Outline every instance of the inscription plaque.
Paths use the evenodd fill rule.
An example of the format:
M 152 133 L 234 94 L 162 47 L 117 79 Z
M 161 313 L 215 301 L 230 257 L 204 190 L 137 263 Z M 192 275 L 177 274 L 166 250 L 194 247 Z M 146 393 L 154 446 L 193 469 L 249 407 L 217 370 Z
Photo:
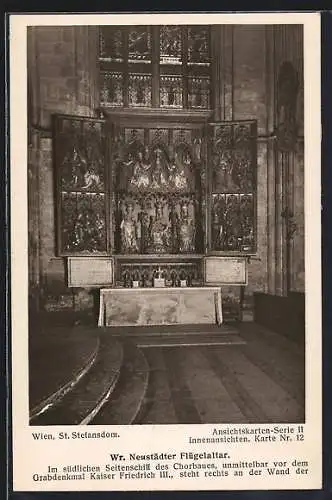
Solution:
M 68 258 L 68 287 L 95 287 L 109 285 L 113 284 L 113 258 L 102 258 L 74 257 L 72 258 Z
M 206 285 L 246 285 L 247 281 L 246 260 L 242 258 L 226 257 L 206 257 L 204 260 L 204 276 Z

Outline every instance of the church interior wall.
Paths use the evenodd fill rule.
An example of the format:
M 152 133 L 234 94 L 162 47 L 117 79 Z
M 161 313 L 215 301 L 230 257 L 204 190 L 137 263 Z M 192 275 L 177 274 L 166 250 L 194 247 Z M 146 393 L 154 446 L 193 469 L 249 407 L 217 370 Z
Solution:
M 93 304 L 92 292 L 84 289 L 73 292 L 66 287 L 66 275 L 64 259 L 56 257 L 54 176 L 52 142 L 52 114 L 61 113 L 82 116 L 94 116 L 98 103 L 97 54 L 96 31 L 94 27 L 57 27 L 29 27 L 28 39 L 29 119 L 29 254 L 30 291 L 36 307 L 45 307 L 49 310 L 72 310 L 91 309 Z M 221 27 L 218 36 L 220 45 L 218 109 L 214 109 L 214 117 L 223 120 L 258 119 L 257 224 L 258 252 L 248 263 L 248 285 L 245 291 L 245 301 L 250 309 L 253 303 L 252 298 L 255 291 L 280 295 L 285 294 L 284 260 L 285 234 L 284 222 L 281 216 L 285 195 L 282 174 L 285 155 L 277 152 L 274 136 L 277 109 L 276 98 L 277 71 L 283 59 L 290 58 L 300 75 L 300 87 L 298 111 L 299 135 L 303 134 L 303 115 L 301 103 L 303 99 L 301 37 L 297 28 L 291 27 L 280 30 L 263 26 Z M 298 139 L 295 151 L 287 156 L 293 181 L 287 193 L 292 207 L 297 228 L 291 244 L 291 291 L 304 292 L 304 251 L 303 186 L 304 180 L 303 157 L 303 140 Z M 287 39 L 292 39 L 293 43 L 289 51 Z

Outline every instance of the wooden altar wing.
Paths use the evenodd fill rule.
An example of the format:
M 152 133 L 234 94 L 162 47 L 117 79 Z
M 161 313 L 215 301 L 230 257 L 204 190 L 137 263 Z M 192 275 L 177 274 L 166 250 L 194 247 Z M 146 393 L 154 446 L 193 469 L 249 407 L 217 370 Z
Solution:
M 256 180 L 257 170 L 257 123 L 253 120 L 246 121 L 233 121 L 212 123 L 208 125 L 208 169 L 209 179 L 208 214 L 209 226 L 208 230 L 209 240 L 209 251 L 214 253 L 231 254 L 255 254 L 257 247 L 256 212 L 257 184 Z
M 105 121 L 98 119 L 65 115 L 57 115 L 54 120 L 54 155 L 56 179 L 57 217 L 57 247 L 59 256 L 105 255 L 109 252 L 108 193 L 108 179 L 105 128 Z

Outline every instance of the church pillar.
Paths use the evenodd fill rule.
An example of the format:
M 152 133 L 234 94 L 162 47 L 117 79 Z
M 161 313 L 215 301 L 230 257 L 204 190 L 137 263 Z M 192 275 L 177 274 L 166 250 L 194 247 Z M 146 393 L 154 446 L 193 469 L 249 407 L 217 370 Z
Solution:
M 304 202 L 304 142 L 300 138 L 297 145 L 297 150 L 294 156 L 294 191 L 293 204 L 294 222 L 296 226 L 292 241 L 292 253 L 291 257 L 292 265 L 292 273 L 291 290 L 297 292 L 304 292 L 305 288 L 305 236 L 304 231 L 305 225 Z
M 30 132 L 29 136 L 28 155 L 28 211 L 29 215 L 28 220 L 28 233 L 29 287 L 29 303 L 30 309 L 36 312 L 39 310 L 40 263 L 40 240 L 39 217 L 39 173 L 38 169 L 39 163 L 39 138 L 38 134 Z
M 212 26 L 211 42 L 212 50 L 212 66 L 213 70 L 212 77 L 213 105 L 214 109 L 213 120 L 218 121 L 233 120 L 233 25 L 222 25 L 220 26 Z
M 37 115 L 38 111 L 39 85 L 35 29 L 30 27 L 27 34 L 27 52 L 29 72 L 28 77 L 28 177 L 27 181 L 28 187 L 28 249 L 29 271 L 29 305 L 30 311 L 38 312 L 39 308 L 39 301 L 40 295 L 39 291 L 40 279 L 40 250 L 39 246 L 40 242 L 39 219 L 39 134 L 32 129 L 32 123 L 37 123 L 38 119 Z
M 294 231 L 291 243 L 291 291 L 299 292 L 303 292 L 305 288 L 305 248 L 304 225 L 305 221 L 304 188 L 304 86 L 303 63 L 303 34 L 300 26 L 296 26 L 289 34 L 291 43 L 293 48 L 293 54 L 292 58 L 299 77 L 299 89 L 297 102 L 296 119 L 298 127 L 297 143 L 293 153 L 292 167 L 293 175 L 292 206 L 294 217 Z
M 276 294 L 281 295 L 288 295 L 294 288 L 296 269 L 298 265 L 302 266 L 304 276 L 304 241 L 296 237 L 296 232 L 303 233 L 304 217 L 304 195 L 303 191 L 304 179 L 304 170 L 298 168 L 297 162 L 302 160 L 298 153 L 301 149 L 301 134 L 303 134 L 303 39 L 301 27 L 295 26 L 282 25 L 274 28 L 275 76 L 275 86 L 277 90 L 275 97 L 275 123 L 277 152 L 276 157 Z M 295 198 L 301 190 L 298 186 L 302 187 L 301 200 L 295 202 Z M 296 263 L 300 258 L 300 264 Z
M 281 275 L 282 271 L 282 263 L 281 256 L 283 247 L 282 242 L 282 230 L 281 226 L 282 222 L 282 219 L 280 214 L 282 209 L 282 203 L 281 199 L 282 195 L 282 165 L 279 152 L 275 150 L 275 175 L 274 196 L 275 202 L 274 225 L 274 241 L 275 245 L 274 258 L 274 264 L 275 274 L 274 278 L 275 282 L 275 288 L 274 293 L 277 295 L 282 295 L 282 279 Z
M 77 26 L 74 32 L 75 60 L 74 58 L 76 81 L 76 103 L 75 114 L 79 115 L 94 116 L 94 110 L 99 106 L 99 95 L 97 81 L 98 40 L 98 36 L 97 27 L 93 26 Z
M 267 26 L 265 31 L 266 45 L 266 105 L 267 113 L 266 117 L 267 155 L 267 292 L 271 294 L 275 294 L 276 285 L 275 281 L 276 269 L 276 256 L 275 227 L 276 223 L 275 186 L 276 182 L 275 173 L 275 162 L 276 156 L 275 141 L 273 136 L 275 127 L 275 102 L 274 67 L 274 37 L 273 26 Z
M 255 295 L 255 317 L 256 321 L 275 331 L 300 339 L 304 338 L 304 293 L 292 293 L 304 291 L 304 214 L 303 115 L 303 35 L 301 26 L 289 25 L 274 25 L 265 27 L 266 39 L 267 136 L 268 143 L 267 210 L 267 262 L 268 280 L 267 293 L 259 293 Z

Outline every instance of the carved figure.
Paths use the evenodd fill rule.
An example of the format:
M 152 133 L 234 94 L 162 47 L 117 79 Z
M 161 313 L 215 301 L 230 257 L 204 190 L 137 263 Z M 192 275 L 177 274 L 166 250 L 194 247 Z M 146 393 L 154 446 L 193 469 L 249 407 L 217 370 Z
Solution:
M 200 137 L 196 137 L 193 142 L 194 142 L 194 154 L 196 158 L 196 160 L 200 161 L 201 159 L 202 140 Z
M 170 229 L 167 223 L 163 220 L 161 206 L 158 204 L 156 204 L 155 211 L 155 217 L 151 219 L 149 231 L 150 249 L 153 253 L 163 253 L 167 252 L 169 245 L 170 234 Z
M 138 80 L 136 89 L 135 104 L 140 105 L 141 105 L 145 104 L 145 100 L 144 83 L 142 80 Z
M 149 229 L 150 221 L 149 216 L 145 209 L 143 207 L 143 210 L 139 213 L 138 218 L 141 236 L 141 250 L 143 254 L 147 248 L 149 244 Z
M 133 179 L 136 166 L 139 161 L 138 154 L 135 150 L 132 145 L 125 155 L 125 160 L 119 161 L 118 166 L 117 177 L 118 181 L 118 186 L 120 190 L 126 190 L 132 186 L 131 180 Z
M 207 35 L 206 31 L 199 28 L 191 28 L 189 33 L 190 53 L 191 59 L 195 61 L 200 61 L 206 57 L 208 52 L 207 39 Z
M 133 206 L 130 202 L 127 206 L 126 214 L 121 222 L 120 226 L 121 234 L 121 241 L 122 251 L 126 253 L 138 253 L 139 251 L 138 237 L 139 235 L 137 223 L 134 217 L 133 212 Z
M 161 148 L 157 147 L 153 152 L 154 157 L 153 161 L 152 182 L 152 188 L 156 189 L 164 187 L 167 185 L 169 178 L 169 168 L 167 159 L 164 152 Z
M 224 250 L 229 249 L 234 250 L 238 247 L 240 231 L 241 230 L 240 225 L 239 202 L 239 199 L 237 195 L 228 195 L 226 201 L 226 208 L 224 216 L 224 220 L 225 224 L 224 229 L 225 229 Z
M 84 222 L 85 226 L 85 246 L 87 246 L 90 251 L 96 251 L 99 249 L 101 241 L 103 228 L 100 226 L 103 222 L 98 213 L 98 218 L 93 212 L 93 210 L 88 210 L 85 214 L 85 218 Z
M 183 171 L 178 171 L 175 164 L 173 165 L 172 166 L 172 173 L 171 180 L 174 187 L 178 190 L 185 190 L 187 187 L 188 183 Z
M 83 178 L 84 183 L 82 187 L 82 189 L 89 189 L 94 188 L 99 189 L 102 187 L 102 183 L 101 183 L 99 174 L 96 171 L 95 165 L 93 164 L 87 168 Z
M 83 181 L 83 174 L 86 169 L 86 161 L 84 157 L 76 147 L 74 146 L 72 150 L 66 154 L 63 161 L 62 166 L 63 164 L 62 184 L 64 188 L 72 188 L 77 189 Z
M 161 29 L 162 36 L 161 37 L 161 53 L 166 56 L 175 57 L 179 57 L 180 53 L 181 43 L 180 33 L 179 32 L 178 27 L 168 26 L 163 26 Z
M 137 155 L 138 157 L 136 162 L 134 166 L 134 170 L 132 178 L 130 180 L 130 184 L 134 186 L 139 189 L 146 188 L 150 185 L 151 181 L 150 175 L 151 165 L 148 161 L 148 151 L 146 148 L 144 157 L 142 151 L 138 151 Z
M 193 221 L 189 214 L 188 204 L 184 203 L 181 207 L 181 214 L 178 231 L 179 235 L 179 249 L 180 253 L 189 253 L 195 251 L 195 229 Z
M 104 233 L 105 229 L 105 222 L 101 215 L 98 212 L 96 215 L 95 223 L 96 231 L 100 238 L 103 233 Z
M 138 30 L 132 29 L 129 34 L 129 52 L 135 54 L 136 57 L 141 55 L 146 54 L 149 52 L 147 32 L 145 31 Z
M 72 246 L 77 249 L 81 247 L 84 242 L 84 220 L 83 213 L 79 213 L 74 225 L 72 237 L 69 246 L 68 244 L 69 249 Z
M 96 251 L 100 249 L 104 232 L 104 222 L 100 214 L 94 215 L 93 211 L 90 208 L 89 210 L 80 212 L 77 217 L 72 228 L 71 234 L 67 245 L 67 249 L 75 248 L 77 250 Z
M 175 189 L 183 191 L 191 188 L 192 170 L 192 160 L 190 155 L 188 151 L 182 151 L 176 151 L 174 161 L 171 168 L 170 182 Z
M 212 232 L 213 250 L 224 250 L 227 245 L 227 236 L 228 232 L 227 219 L 227 210 L 224 195 L 219 195 L 215 201 L 213 209 L 212 228 Z
M 179 158 L 177 152 L 175 155 L 175 159 L 171 168 L 171 172 L 170 180 L 174 187 L 178 190 L 184 190 L 188 187 L 188 183 L 185 175 L 184 168 L 183 164 L 180 163 Z
M 228 192 L 237 191 L 238 187 L 234 181 L 234 161 L 232 155 L 230 151 L 224 150 L 219 149 L 217 152 L 215 168 L 214 179 L 216 189 L 220 190 L 223 192 Z
M 213 237 L 214 249 L 222 249 L 224 246 L 224 230 L 223 225 L 219 220 L 218 214 L 214 212 L 213 223 Z

